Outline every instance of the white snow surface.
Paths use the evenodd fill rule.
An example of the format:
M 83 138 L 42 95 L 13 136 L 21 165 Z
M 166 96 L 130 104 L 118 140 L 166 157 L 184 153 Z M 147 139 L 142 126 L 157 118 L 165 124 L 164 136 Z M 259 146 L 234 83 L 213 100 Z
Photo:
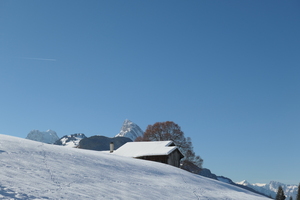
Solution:
M 146 142 L 128 142 L 126 143 L 115 151 L 114 150 L 114 154 L 129 157 L 133 157 L 135 158 L 145 156 L 164 155 L 168 155 L 178 148 L 175 146 L 169 146 L 174 142 L 170 141 L 148 141 Z
M 54 145 L 23 139 L 5 135 L 0 135 L 0 199 L 20 199 L 24 200 L 29 199 L 70 199 L 75 200 L 106 199 L 170 199 L 174 200 L 178 199 L 233 200 L 267 200 L 268 198 L 260 196 L 249 191 L 231 185 L 190 173 L 181 169 L 165 164 L 149 161 L 119 156 L 112 154 L 97 151 L 85 150 Z
M 120 131 L 115 137 L 127 137 L 131 139 L 133 142 L 137 137 L 142 136 L 143 136 L 144 132 L 142 130 L 138 125 L 127 119 L 126 119 L 123 124 Z
M 52 144 L 58 140 L 59 138 L 56 133 L 56 132 L 52 130 L 48 130 L 44 132 L 42 132 L 38 130 L 33 130 L 29 132 L 26 138 L 27 139 L 28 139 L 45 143 Z
M 268 196 L 270 196 L 273 198 L 275 198 L 278 190 L 278 188 L 280 185 L 283 189 L 285 196 L 286 194 L 286 199 L 288 199 L 292 196 L 295 200 L 298 193 L 298 186 L 296 185 L 289 185 L 275 181 L 269 181 L 271 182 L 267 184 L 263 183 L 258 183 L 252 184 L 245 180 L 244 181 L 238 182 L 236 183 L 238 184 L 246 186 L 251 188 L 258 192 L 259 192 Z

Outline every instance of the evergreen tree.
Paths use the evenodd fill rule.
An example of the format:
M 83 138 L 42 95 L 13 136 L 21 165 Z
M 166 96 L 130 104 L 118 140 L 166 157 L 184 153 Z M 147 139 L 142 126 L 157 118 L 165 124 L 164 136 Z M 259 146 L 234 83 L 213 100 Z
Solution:
M 294 197 L 290 196 L 289 200 L 293 200 L 293 198 Z
M 300 200 L 300 182 L 298 188 L 298 193 L 296 199 L 296 200 Z
M 286 195 L 285 197 L 283 189 L 280 185 L 278 188 L 277 194 L 275 200 L 285 200 L 286 199 Z

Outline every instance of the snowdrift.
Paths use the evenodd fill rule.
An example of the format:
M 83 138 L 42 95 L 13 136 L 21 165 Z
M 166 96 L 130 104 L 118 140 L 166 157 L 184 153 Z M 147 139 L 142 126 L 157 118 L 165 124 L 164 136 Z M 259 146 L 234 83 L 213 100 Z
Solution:
M 176 199 L 182 199 L 239 200 L 266 200 L 269 199 L 231 185 L 199 176 L 171 166 L 164 164 L 113 155 L 105 152 L 68 148 L 4 135 L 0 135 L 0 199 L 70 199 L 74 200 L 93 199 Z

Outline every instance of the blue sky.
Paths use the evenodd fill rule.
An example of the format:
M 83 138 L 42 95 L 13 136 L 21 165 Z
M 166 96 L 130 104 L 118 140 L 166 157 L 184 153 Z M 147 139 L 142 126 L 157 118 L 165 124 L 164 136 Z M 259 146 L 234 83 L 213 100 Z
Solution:
M 298 146 L 300 138 L 300 69 L 299 65 L 300 57 L 300 5 L 299 1 L 135 1 L 15 1 L 1 0 L 0 5 L 0 109 L 0 133 L 24 138 L 33 129 L 44 131 L 52 128 L 60 137 L 67 134 L 83 133 L 88 136 L 101 135 L 112 137 L 118 133 L 125 119 L 130 119 L 145 130 L 147 125 L 169 120 L 180 125 L 186 136 L 191 137 L 195 152 L 204 159 L 204 167 L 219 175 L 227 176 L 235 181 L 247 180 L 253 183 L 274 180 L 297 185 L 300 181 Z

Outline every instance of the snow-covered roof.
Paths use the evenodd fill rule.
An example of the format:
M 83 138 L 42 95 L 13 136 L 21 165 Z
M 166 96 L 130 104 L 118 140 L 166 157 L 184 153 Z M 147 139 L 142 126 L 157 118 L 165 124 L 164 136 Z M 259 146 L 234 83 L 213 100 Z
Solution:
M 126 143 L 115 151 L 113 152 L 114 154 L 129 157 L 133 157 L 135 158 L 145 156 L 147 156 L 168 155 L 178 148 L 179 147 L 176 147 L 172 141 L 149 141 L 145 142 L 128 142 Z

